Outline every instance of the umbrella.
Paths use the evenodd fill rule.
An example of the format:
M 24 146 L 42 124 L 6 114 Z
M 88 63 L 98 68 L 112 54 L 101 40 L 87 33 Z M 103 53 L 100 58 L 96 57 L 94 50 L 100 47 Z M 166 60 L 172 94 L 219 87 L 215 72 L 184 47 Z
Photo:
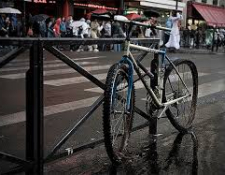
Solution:
M 135 20 L 141 18 L 142 18 L 142 16 L 138 14 L 135 13 L 131 13 L 125 16 L 130 20 Z
M 108 14 L 110 12 L 105 9 L 97 9 L 93 11 L 92 11 L 87 14 L 86 13 L 86 17 L 89 19 L 92 17 L 98 17 L 95 15 L 98 15 L 103 14 L 101 15 L 106 14 Z M 93 14 L 94 14 L 94 15 L 93 16 Z
M 20 13 L 22 12 L 17 9 L 9 7 L 4 7 L 6 8 L 0 8 L 0 13 L 14 14 L 22 14 Z
M 48 17 L 49 19 L 49 16 L 44 14 L 40 14 L 33 16 L 31 19 L 32 24 L 33 23 L 36 22 L 45 21 Z
M 151 10 L 147 10 L 143 12 L 145 16 L 150 17 L 156 17 L 156 18 L 160 16 L 160 15 L 157 11 Z
M 71 25 L 73 28 L 77 28 L 82 26 L 85 22 L 83 21 L 73 21 Z
M 148 19 L 144 16 L 134 13 L 129 13 L 131 14 L 126 15 L 127 19 L 129 20 L 142 21 L 144 21 Z
M 110 19 L 110 15 L 108 14 L 97 14 L 93 13 L 91 16 L 94 20 L 95 18 L 101 20 L 109 20 Z
M 110 12 L 105 9 L 97 9 L 89 13 L 100 14 L 106 14 Z

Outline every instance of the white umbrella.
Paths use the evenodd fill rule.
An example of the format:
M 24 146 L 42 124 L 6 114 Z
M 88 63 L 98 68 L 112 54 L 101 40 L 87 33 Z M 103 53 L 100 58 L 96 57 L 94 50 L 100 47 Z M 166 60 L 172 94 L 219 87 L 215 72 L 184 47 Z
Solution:
M 80 27 L 82 27 L 83 26 L 85 22 L 83 21 L 73 21 L 71 25 L 71 26 L 73 29 L 73 35 L 78 36 L 79 28 Z
M 73 21 L 71 25 L 73 28 L 77 28 L 82 26 L 84 23 L 83 21 Z
M 22 12 L 17 9 L 9 7 L 4 7 L 6 8 L 0 8 L 0 13 L 14 14 L 22 14 L 20 13 Z

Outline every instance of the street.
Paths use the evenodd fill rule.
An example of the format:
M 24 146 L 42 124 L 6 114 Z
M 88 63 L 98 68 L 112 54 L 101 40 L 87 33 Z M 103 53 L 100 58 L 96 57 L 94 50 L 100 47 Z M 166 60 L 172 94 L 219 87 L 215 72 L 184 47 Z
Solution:
M 193 129 L 198 139 L 198 165 L 197 170 L 198 174 L 224 174 L 225 170 L 224 164 L 225 158 L 225 153 L 224 149 L 225 139 L 223 132 L 225 131 L 225 60 L 224 53 L 211 53 L 207 51 L 200 53 L 193 53 L 190 51 L 182 53 L 169 53 L 169 56 L 174 57 L 188 59 L 192 60 L 198 68 L 199 80 L 198 107 Z M 45 157 L 54 146 L 67 132 L 87 111 L 96 99 L 101 95 L 103 91 L 91 82 L 46 51 L 44 51 L 44 133 Z M 29 52 L 27 51 L 16 59 L 0 70 L 0 152 L 6 152 L 21 157 L 25 157 L 25 88 L 25 74 L 29 65 Z M 82 53 L 71 52 L 65 51 L 65 53 L 73 59 L 86 70 L 104 83 L 107 73 L 111 65 L 121 58 L 122 53 L 108 52 L 91 53 L 86 52 Z M 97 163 L 98 168 L 94 168 L 90 162 L 91 158 L 84 157 L 82 162 L 82 152 L 79 153 L 80 161 L 76 161 L 72 164 L 70 163 L 46 168 L 46 174 L 86 174 L 107 174 L 109 169 L 109 165 L 105 163 L 103 168 L 99 168 L 99 162 L 109 162 L 102 145 L 96 151 L 92 150 L 91 157 L 96 158 L 98 153 L 101 160 Z M 102 138 L 102 106 L 79 129 L 63 146 L 60 151 L 64 150 L 71 147 L 73 148 Z M 177 131 L 172 126 L 166 119 L 160 119 L 158 124 L 158 141 L 157 150 L 160 155 L 157 167 L 162 167 L 163 161 L 168 157 L 168 153 L 177 135 Z M 189 136 L 182 145 L 184 158 L 180 155 L 179 160 L 175 167 L 165 170 L 161 168 L 155 173 L 164 174 L 193 174 L 190 157 L 192 155 L 189 151 L 192 144 Z M 146 92 L 140 82 L 136 84 L 136 105 L 143 110 L 145 109 L 145 100 Z M 131 167 L 136 170 L 136 174 L 148 174 L 148 169 L 144 168 L 146 162 L 140 158 L 136 158 L 136 164 Z M 148 133 L 145 128 L 144 130 L 135 132 L 134 137 L 138 139 L 137 147 L 141 147 L 145 143 Z M 137 115 L 135 117 L 135 126 L 146 121 Z M 144 63 L 145 67 L 150 67 L 150 61 L 145 58 Z M 0 161 L 0 173 L 5 170 Z M 122 175 L 124 170 L 122 167 L 119 171 Z M 79 168 L 78 163 L 84 166 Z M 102 158 L 100 153 L 104 154 Z M 139 55 L 136 51 L 135 55 Z M 83 165 L 86 161 L 87 165 Z

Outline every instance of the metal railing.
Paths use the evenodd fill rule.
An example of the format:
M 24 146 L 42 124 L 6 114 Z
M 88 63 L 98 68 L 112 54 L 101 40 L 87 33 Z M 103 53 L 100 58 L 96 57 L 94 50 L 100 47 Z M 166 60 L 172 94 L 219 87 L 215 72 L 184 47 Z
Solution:
M 26 145 L 26 158 L 24 159 L 2 152 L 0 152 L 0 159 L 17 164 L 17 167 L 6 172 L 0 172 L 3 174 L 12 174 L 25 171 L 28 174 L 43 174 L 43 168 L 45 163 L 48 163 L 60 158 L 68 156 L 68 151 L 58 154 L 56 154 L 61 147 L 85 122 L 102 103 L 104 98 L 103 94 L 92 104 L 90 108 L 82 118 L 70 128 L 68 132 L 64 135 L 47 156 L 44 156 L 44 140 L 43 136 L 44 130 L 44 123 L 43 86 L 43 48 L 44 48 L 53 55 L 85 77 L 102 89 L 105 90 L 105 84 L 81 67 L 72 59 L 54 46 L 59 45 L 67 45 L 74 44 L 81 45 L 104 44 L 119 44 L 124 43 L 124 39 L 113 38 L 107 39 L 89 39 L 59 38 L 61 39 L 53 38 L 0 38 L 1 45 L 13 45 L 19 47 L 13 50 L 5 56 L 2 57 L 0 61 L 0 69 L 6 65 L 28 49 L 30 49 L 30 59 L 29 68 L 26 74 L 26 134 Z M 143 111 L 137 107 L 135 107 L 135 112 L 149 121 L 132 129 L 134 131 L 150 125 L 150 133 L 156 133 L 157 127 L 157 119 L 151 119 L 151 123 L 148 115 Z M 99 144 L 103 143 L 103 138 L 98 140 L 75 148 L 70 153 L 74 153 L 88 148 L 92 148 Z M 132 39 L 133 42 L 158 44 L 160 39 Z M 156 53 L 153 57 L 157 57 Z

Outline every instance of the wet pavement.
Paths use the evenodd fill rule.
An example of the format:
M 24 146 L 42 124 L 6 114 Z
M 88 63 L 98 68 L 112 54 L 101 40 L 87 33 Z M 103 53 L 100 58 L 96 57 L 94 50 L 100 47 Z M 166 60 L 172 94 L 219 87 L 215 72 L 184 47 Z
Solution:
M 74 155 L 74 156 L 49 164 L 45 168 L 45 174 L 59 174 L 96 175 L 143 175 L 152 174 L 187 175 L 191 174 L 208 175 L 223 175 L 225 172 L 224 160 L 225 162 L 225 152 L 224 147 L 225 143 L 225 139 L 224 135 L 225 131 L 225 93 L 216 93 L 211 96 L 207 96 L 199 99 L 196 119 L 191 133 L 183 135 L 178 133 L 166 119 L 160 119 L 158 123 L 158 131 L 155 137 L 150 136 L 148 127 L 136 132 L 132 133 L 130 144 L 130 156 L 123 162 L 117 166 L 112 165 L 105 151 L 104 145 L 101 145 L 93 149 L 89 149 Z M 207 63 L 202 63 L 204 69 L 209 70 Z M 220 64 L 218 62 L 213 64 Z
M 194 60 L 202 76 L 199 79 L 199 87 L 205 87 L 201 89 L 202 95 L 198 102 L 198 108 L 193 130 L 197 140 L 191 135 L 179 135 L 169 122 L 165 119 L 158 120 L 158 128 L 157 137 L 153 138 L 149 136 L 148 127 L 133 133 L 132 132 L 130 146 L 130 157 L 119 166 L 112 166 L 102 144 L 94 148 L 79 152 L 70 157 L 45 165 L 45 174 L 59 175 L 64 174 L 79 175 L 100 174 L 116 174 L 120 175 L 127 174 L 178 174 L 224 174 L 225 170 L 224 164 L 225 160 L 225 152 L 224 148 L 225 142 L 224 132 L 225 120 L 225 82 L 224 78 L 225 62 L 223 53 L 214 53 L 194 54 L 190 50 L 180 54 L 180 57 Z M 67 111 L 57 113 L 45 118 L 45 153 L 50 150 L 53 146 L 77 118 L 74 118 L 83 114 L 83 109 Z M 78 100 L 98 95 L 97 92 L 91 92 L 86 91 L 82 94 L 85 88 L 96 88 L 85 81 L 83 85 L 70 85 L 61 87 L 46 85 L 46 106 Z M 24 121 L 0 127 L 0 150 L 9 152 L 22 157 L 24 155 L 25 131 L 25 125 Z M 23 103 L 19 101 L 25 92 L 21 90 L 24 85 L 23 79 L 13 79 L 1 78 L 0 86 L 3 93 L 0 99 L 5 101 L 4 105 L 0 104 L 2 116 L 12 112 L 20 112 L 23 107 Z M 68 142 L 62 149 L 79 145 L 102 137 L 99 133 L 102 129 L 101 109 L 94 114 L 95 118 L 93 118 L 83 126 L 76 136 L 71 138 Z M 97 60 L 99 65 L 111 64 L 115 62 L 119 55 L 115 53 L 102 53 L 90 55 L 71 53 L 67 53 L 75 58 L 83 56 L 89 57 L 92 56 L 100 56 Z M 20 68 L 27 65 L 21 59 L 21 62 L 17 62 L 15 67 L 10 67 L 15 65 L 9 65 L 9 68 Z M 65 75 L 46 77 L 47 80 L 51 79 L 66 78 L 73 75 Z M 140 97 L 138 106 L 142 105 L 141 100 L 146 94 L 139 90 L 136 95 Z M 93 74 L 106 73 L 107 70 L 101 71 L 95 70 Z M 17 70 L 11 73 L 8 69 L 4 75 L 13 75 Z M 46 64 L 52 61 L 52 57 L 47 57 Z M 169 53 L 173 56 L 177 57 L 179 53 Z M 8 101 L 12 101 L 13 105 L 8 104 Z M 210 89 L 210 94 L 204 89 Z M 95 61 L 88 60 L 90 64 Z M 0 170 L 4 167 L 0 166 Z M 72 76 L 78 76 L 77 74 Z
M 202 113 L 199 121 L 195 123 L 193 130 L 188 134 L 183 135 L 178 133 L 172 128 L 168 122 L 159 122 L 158 129 L 158 134 L 156 138 L 149 135 L 148 127 L 131 134 L 131 140 L 130 157 L 119 166 L 113 166 L 107 156 L 103 145 L 80 153 L 67 159 L 50 164 L 45 167 L 45 174 L 70 174 L 87 175 L 91 174 L 98 175 L 107 175 L 105 174 L 120 175 L 165 174 L 178 175 L 182 174 L 187 175 L 191 174 L 208 175 L 215 174 L 220 175 L 224 174 L 225 170 L 224 162 L 225 160 L 225 149 L 224 151 L 225 139 L 224 135 L 225 129 L 225 111 L 224 113 L 225 103 L 221 103 L 220 114 L 216 116 L 211 112 L 215 110 L 214 108 L 209 109 Z M 163 126 L 168 129 L 164 131 Z M 199 116 L 200 112 L 196 115 Z

